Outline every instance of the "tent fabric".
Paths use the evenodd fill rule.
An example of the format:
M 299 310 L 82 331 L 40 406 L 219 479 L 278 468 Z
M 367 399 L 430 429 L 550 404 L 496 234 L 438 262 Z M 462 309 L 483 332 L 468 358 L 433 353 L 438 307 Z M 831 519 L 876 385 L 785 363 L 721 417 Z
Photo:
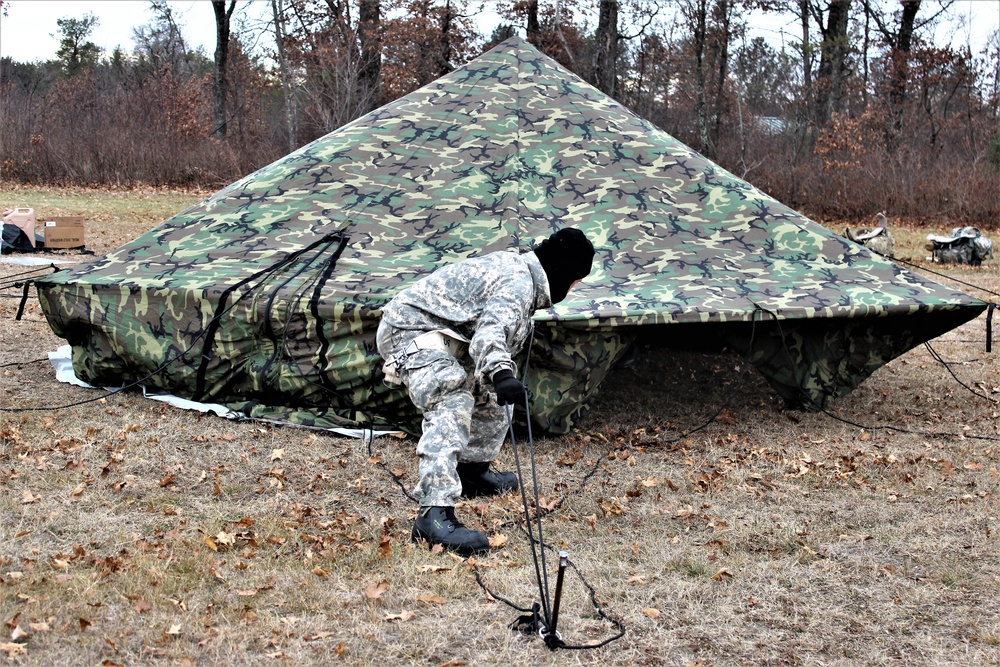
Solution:
M 195 400 L 222 403 L 253 417 L 277 418 L 310 425 L 395 426 L 416 432 L 420 419 L 401 388 L 383 384 L 374 338 L 382 307 L 403 286 L 446 263 L 497 250 L 524 251 L 562 225 L 582 228 L 597 247 L 594 272 L 555 308 L 538 312 L 528 380 L 535 422 L 552 432 L 564 432 L 579 420 L 606 374 L 636 341 L 658 344 L 707 341 L 746 354 L 789 403 L 814 409 L 847 392 L 893 357 L 978 315 L 986 304 L 920 276 L 832 233 L 714 164 L 576 77 L 516 36 L 449 75 L 346 125 L 220 191 L 115 252 L 37 282 L 40 302 L 54 332 L 72 344 L 74 369 L 92 385 L 140 382 Z

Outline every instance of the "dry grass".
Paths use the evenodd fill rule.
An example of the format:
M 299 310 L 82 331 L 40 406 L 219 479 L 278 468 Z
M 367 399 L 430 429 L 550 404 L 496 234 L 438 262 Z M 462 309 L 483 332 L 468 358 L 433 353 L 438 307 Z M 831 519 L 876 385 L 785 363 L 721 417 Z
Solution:
M 408 543 L 413 507 L 389 476 L 390 468 L 414 482 L 413 441 L 388 437 L 365 443 L 261 423 L 237 423 L 175 410 L 131 394 L 55 410 L 28 411 L 93 398 L 99 393 L 56 383 L 46 363 L 28 363 L 59 345 L 34 303 L 14 322 L 15 299 L 0 301 L 0 408 L 0 449 L 0 658 L 27 665 L 306 665 L 317 664 L 526 665 L 975 665 L 1000 663 L 1000 554 L 997 500 L 1000 451 L 998 431 L 998 361 L 984 350 L 984 317 L 932 343 L 963 381 L 991 399 L 977 398 L 962 388 L 921 347 L 896 360 L 831 408 L 832 415 L 864 425 L 892 425 L 912 432 L 858 428 L 827 415 L 786 411 L 767 385 L 736 358 L 689 353 L 649 354 L 613 375 L 584 425 L 565 436 L 535 441 L 543 502 L 563 501 L 543 523 L 550 545 L 566 548 L 607 611 L 627 626 L 625 638 L 593 652 L 550 652 L 537 637 L 522 637 L 506 629 L 518 613 L 483 594 L 468 563 Z M 507 538 L 506 545 L 477 564 L 491 590 L 524 606 L 538 599 L 529 547 L 516 525 L 518 497 L 460 507 L 466 522 Z M 594 614 L 581 581 L 569 574 L 559 622 L 566 642 L 585 643 L 611 636 L 615 629 Z M 996 261 L 981 270 L 948 270 L 951 274 L 1000 292 Z M 700 424 L 725 407 L 706 429 L 682 438 L 678 432 Z M 0 264 L 1 277 L 24 269 Z

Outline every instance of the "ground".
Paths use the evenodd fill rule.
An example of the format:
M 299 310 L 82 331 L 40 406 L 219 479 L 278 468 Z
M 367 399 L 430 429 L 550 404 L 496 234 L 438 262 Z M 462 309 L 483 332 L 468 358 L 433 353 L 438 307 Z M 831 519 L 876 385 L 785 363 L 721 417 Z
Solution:
M 985 352 L 985 315 L 898 358 L 822 414 L 789 411 L 765 382 L 737 356 L 645 351 L 609 378 L 586 421 L 564 437 L 534 437 L 546 551 L 550 589 L 560 548 L 570 553 L 558 625 L 567 644 L 596 643 L 614 636 L 618 626 L 596 613 L 594 604 L 626 630 L 623 638 L 590 651 L 549 651 L 540 639 L 507 628 L 521 614 L 498 600 L 499 596 L 526 608 L 540 599 L 530 547 L 520 526 L 521 496 L 466 503 L 457 512 L 469 524 L 489 532 L 497 549 L 474 562 L 428 551 L 408 541 L 415 508 L 392 477 L 412 485 L 415 469 L 412 439 L 385 436 L 369 442 L 259 423 L 237 423 L 168 407 L 132 393 L 111 395 L 55 382 L 45 354 L 60 345 L 32 299 L 16 321 L 21 289 L 5 289 L 0 310 L 0 595 L 0 659 L 24 665 L 310 665 L 314 664 L 527 665 L 975 665 L 1000 663 L 1000 553 L 997 498 L 1000 461 L 1000 385 L 996 352 Z M 88 249 L 103 253 L 199 198 L 201 193 L 0 190 L 10 205 L 44 200 L 55 214 L 89 214 L 103 226 L 88 230 Z M 1000 289 L 996 259 L 979 268 L 948 268 L 944 274 L 991 291 L 964 290 L 990 301 Z M 912 262 L 922 263 L 922 229 L 893 229 Z M 8 286 L 27 268 L 0 264 L 0 284 Z M 529 465 L 527 442 L 519 440 L 521 465 Z M 61 253 L 48 258 L 76 262 L 79 254 Z M 500 463 L 515 465 L 508 447 Z

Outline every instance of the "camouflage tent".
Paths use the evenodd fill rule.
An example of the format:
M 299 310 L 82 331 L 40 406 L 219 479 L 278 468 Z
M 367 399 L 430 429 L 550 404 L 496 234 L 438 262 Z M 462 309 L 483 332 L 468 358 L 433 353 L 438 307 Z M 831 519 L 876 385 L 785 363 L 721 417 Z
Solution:
M 910 348 L 977 316 L 985 304 L 919 276 L 834 235 L 702 157 L 568 72 L 519 38 L 512 39 L 443 78 L 358 119 L 220 191 L 110 254 L 38 282 L 39 298 L 52 329 L 71 344 L 78 376 L 97 385 L 141 382 L 188 398 L 223 403 L 248 415 L 322 426 L 354 424 L 419 428 L 418 418 L 402 390 L 384 385 L 373 339 L 382 306 L 403 286 L 440 265 L 485 252 L 527 248 L 563 224 L 582 227 L 598 247 L 597 270 L 557 308 L 538 313 L 529 380 L 536 422 L 553 432 L 567 431 L 612 366 L 635 341 L 663 344 L 696 341 L 750 354 L 755 365 L 791 404 L 814 408 L 849 391 L 881 365 Z

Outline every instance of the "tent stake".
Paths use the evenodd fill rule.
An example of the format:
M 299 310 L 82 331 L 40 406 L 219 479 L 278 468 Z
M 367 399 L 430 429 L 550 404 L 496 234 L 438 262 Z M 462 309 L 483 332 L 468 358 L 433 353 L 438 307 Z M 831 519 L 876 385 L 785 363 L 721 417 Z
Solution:
M 559 553 L 559 564 L 554 595 L 552 606 L 551 623 L 545 638 L 546 644 L 555 649 L 562 642 L 557 633 L 557 626 L 564 574 L 566 568 L 568 564 L 568 552 L 562 549 Z

